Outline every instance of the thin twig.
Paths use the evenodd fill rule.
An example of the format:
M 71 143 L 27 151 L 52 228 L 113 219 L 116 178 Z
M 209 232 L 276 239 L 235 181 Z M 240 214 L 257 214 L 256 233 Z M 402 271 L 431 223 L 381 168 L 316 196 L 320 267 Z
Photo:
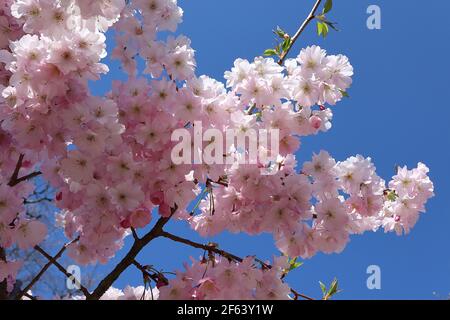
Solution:
M 150 278 L 157 283 L 161 280 L 168 284 L 168 281 L 166 277 L 160 272 L 159 272 L 153 268 L 151 269 L 157 272 L 157 274 L 154 274 L 150 273 L 147 267 L 148 266 L 144 266 L 135 260 L 131 263 L 145 275 L 149 278 Z
M 36 283 L 48 269 L 53 263 L 53 262 L 49 260 L 49 261 L 31 281 L 17 296 L 16 299 L 20 299 L 24 296 L 26 296 L 26 294 Z M 54 261 L 58 260 L 69 246 L 79 240 L 79 237 L 70 242 L 65 244 L 57 253 L 53 258 Z
M 42 174 L 43 173 L 39 171 L 33 172 L 27 175 L 23 176 L 19 178 L 18 176 L 21 168 L 22 168 L 24 158 L 24 154 L 21 153 L 17 162 L 13 173 L 8 183 L 8 186 L 13 187 L 20 183 L 31 179 Z
M 99 283 L 97 287 L 87 299 L 90 300 L 98 300 L 111 286 L 118 277 L 132 264 L 136 257 L 145 246 L 154 239 L 160 236 L 162 231 L 163 226 L 167 223 L 178 208 L 179 207 L 175 206 L 176 207 L 171 209 L 171 217 L 161 217 L 157 222 L 153 228 L 143 237 L 138 240 L 135 240 L 132 246 L 128 252 L 125 256 L 105 278 Z
M 24 181 L 31 180 L 31 179 L 36 177 L 42 174 L 42 172 L 40 171 L 36 171 L 29 174 L 16 179 L 14 182 L 8 185 L 12 187 Z
M 48 202 L 52 202 L 54 200 L 46 197 L 43 198 L 41 198 L 36 200 L 32 200 L 24 199 L 23 203 L 26 204 L 35 204 L 46 201 Z
M 238 262 L 242 262 L 244 260 L 243 259 L 235 255 L 223 250 L 219 249 L 217 246 L 209 244 L 202 244 L 177 236 L 165 231 L 162 231 L 161 236 L 172 240 L 176 242 L 182 243 L 190 246 L 196 248 L 205 250 L 209 252 L 213 252 L 222 256 L 230 260 L 233 260 Z
M 91 296 L 90 292 L 80 283 L 78 279 L 74 278 L 72 274 L 68 273 L 66 269 L 50 255 L 38 245 L 37 244 L 34 248 L 46 258 L 60 271 L 69 279 L 75 281 L 76 286 L 79 287 L 87 299 Z
M 22 166 L 23 161 L 24 157 L 24 154 L 20 154 L 14 170 L 12 175 L 8 184 L 10 186 L 14 186 L 16 181 L 18 177 L 19 172 Z
M 27 293 L 26 293 L 22 296 L 29 298 L 31 300 L 37 300 L 37 298 Z
M 298 300 L 298 297 L 305 298 L 303 299 L 310 300 L 315 300 L 315 299 L 303 294 L 299 293 L 295 290 L 291 288 L 290 290 L 294 295 L 294 300 Z
M 317 0 L 313 7 L 311 11 L 300 27 L 295 34 L 291 39 L 291 43 L 287 49 L 282 54 L 278 62 L 279 65 L 282 65 L 286 57 L 297 40 L 302 33 L 311 21 L 315 19 L 315 14 L 322 0 Z

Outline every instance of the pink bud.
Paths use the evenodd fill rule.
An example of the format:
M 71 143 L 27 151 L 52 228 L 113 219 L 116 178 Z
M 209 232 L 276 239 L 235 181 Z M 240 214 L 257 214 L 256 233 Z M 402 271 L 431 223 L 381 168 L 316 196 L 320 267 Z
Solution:
M 159 288 L 169 285 L 163 280 L 159 279 L 156 284 L 156 286 L 159 290 Z
M 322 121 L 323 120 L 319 117 L 317 116 L 313 116 L 309 118 L 309 122 L 312 127 L 317 130 L 321 127 Z
M 151 194 L 150 197 L 151 202 L 155 205 L 161 205 L 164 201 L 164 193 L 162 191 L 158 191 Z
M 31 166 L 32 162 L 27 160 L 24 160 L 22 163 L 22 167 L 27 168 Z
M 122 220 L 120 224 L 121 227 L 127 229 L 131 227 L 130 220 L 131 219 L 127 218 L 123 220 Z
M 62 199 L 62 192 L 59 192 L 56 196 L 56 200 L 59 201 L 63 200 Z
M 132 213 L 129 220 L 130 220 L 130 225 L 135 228 L 143 228 L 150 223 L 151 219 L 151 213 L 149 210 L 143 209 L 138 209 Z

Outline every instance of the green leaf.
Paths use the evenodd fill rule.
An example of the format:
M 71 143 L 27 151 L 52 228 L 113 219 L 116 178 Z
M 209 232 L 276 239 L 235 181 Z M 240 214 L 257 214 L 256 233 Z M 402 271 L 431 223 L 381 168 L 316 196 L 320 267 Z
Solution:
M 276 48 L 275 46 L 275 51 L 276 51 L 278 56 L 281 55 L 282 51 L 281 46 L 280 48 L 280 44 L 277 44 Z
M 325 284 L 323 284 L 320 280 L 319 282 L 324 298 L 327 292 L 327 289 Z
M 285 38 L 284 43 L 283 41 L 282 47 L 283 51 L 287 51 L 289 48 L 291 44 L 291 38 Z
M 332 282 L 329 290 L 327 295 L 329 296 L 327 297 L 330 297 L 337 293 L 338 291 L 338 281 L 335 277 Z
M 322 22 L 318 22 L 317 25 L 317 31 L 319 36 L 321 35 L 325 38 L 327 35 L 329 31 L 328 25 L 326 23 Z
M 323 14 L 328 13 L 330 11 L 331 11 L 333 5 L 332 0 L 327 0 L 324 6 L 323 10 Z
M 325 23 L 323 23 L 323 29 L 322 34 L 324 38 L 328 35 L 329 31 L 328 25 Z
M 297 260 L 297 256 L 296 258 L 290 259 L 289 262 L 289 270 L 288 270 L 289 272 L 300 267 L 302 264 L 303 266 L 303 262 L 298 262 Z
M 274 33 L 278 35 L 280 38 L 284 38 L 284 37 L 286 33 L 285 31 L 278 26 L 277 25 L 277 29 L 273 31 L 275 32 Z
M 323 30 L 323 24 L 321 22 L 317 22 L 317 32 L 319 36 L 322 34 Z
M 272 49 L 268 49 L 264 51 L 264 55 L 267 56 L 277 56 L 278 54 L 276 50 Z
M 348 98 L 350 98 L 350 95 L 346 92 L 348 91 L 343 90 L 339 90 L 343 97 Z
M 326 25 L 332 28 L 333 30 L 338 31 L 340 30 L 336 27 L 337 22 L 336 24 L 336 22 L 325 21 L 323 22 L 327 24 Z
M 320 286 L 323 294 L 323 300 L 329 300 L 332 296 L 341 291 L 338 287 L 338 281 L 335 277 L 330 285 L 329 289 L 326 288 L 326 285 L 319 281 Z

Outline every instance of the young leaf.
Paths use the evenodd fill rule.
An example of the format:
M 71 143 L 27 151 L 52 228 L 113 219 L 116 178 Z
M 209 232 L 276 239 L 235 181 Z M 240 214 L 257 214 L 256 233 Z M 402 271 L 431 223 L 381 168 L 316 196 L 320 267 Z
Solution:
M 284 36 L 286 33 L 285 31 L 278 26 L 277 25 L 277 29 L 274 31 L 280 38 L 284 38 Z
M 278 55 L 277 51 L 273 49 L 268 49 L 264 51 L 264 56 L 273 56 Z
M 330 297 L 337 293 L 338 291 L 338 280 L 335 278 L 334 278 L 331 284 L 330 288 L 328 292 L 328 296 Z
M 321 22 L 317 22 L 317 32 L 319 36 L 322 34 L 323 30 L 323 24 Z
M 323 14 L 325 14 L 329 12 L 330 11 L 331 11 L 333 5 L 332 0 L 327 0 L 324 6 L 323 10 Z
M 294 259 L 289 260 L 289 271 L 291 271 L 298 268 L 302 265 L 303 265 L 303 262 L 299 262 L 298 263 L 297 258 L 292 258 Z
M 327 289 L 325 284 L 320 281 L 319 282 L 323 295 L 323 297 L 325 297 L 327 292 Z
M 338 289 L 338 280 L 335 278 L 334 278 L 328 290 L 327 291 L 326 285 L 319 281 L 323 295 L 323 300 L 329 300 L 332 296 L 341 291 L 341 290 Z
M 323 30 L 322 34 L 324 38 L 328 35 L 329 31 L 328 25 L 325 23 L 323 23 Z
M 351 96 L 346 92 L 348 91 L 343 90 L 339 90 L 343 97 L 348 98 Z
M 337 22 L 336 24 L 335 22 L 333 23 L 329 21 L 324 21 L 324 23 L 328 24 L 326 25 L 332 28 L 333 30 L 338 31 L 340 30 L 336 27 Z
M 291 44 L 291 38 L 285 38 L 284 43 L 283 41 L 282 47 L 283 51 L 287 51 L 287 50 Z

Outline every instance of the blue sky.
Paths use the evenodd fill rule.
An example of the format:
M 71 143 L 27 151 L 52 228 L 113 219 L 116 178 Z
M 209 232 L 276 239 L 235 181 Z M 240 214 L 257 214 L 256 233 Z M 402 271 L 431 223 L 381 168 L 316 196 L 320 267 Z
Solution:
M 310 25 L 291 52 L 294 57 L 303 46 L 318 44 L 332 54 L 342 53 L 348 56 L 355 69 L 354 84 L 349 91 L 350 97 L 334 108 L 333 128 L 327 133 L 305 139 L 297 156 L 300 160 L 311 159 L 312 153 L 326 149 L 339 161 L 356 154 L 372 157 L 379 175 L 388 180 L 393 175 L 395 165 L 415 166 L 420 160 L 430 167 L 436 195 L 427 205 L 427 213 L 423 214 L 411 234 L 401 237 L 380 232 L 354 236 L 343 253 L 330 255 L 320 254 L 308 260 L 288 277 L 289 283 L 300 292 L 320 298 L 319 280 L 328 283 L 336 276 L 343 290 L 336 299 L 435 299 L 450 294 L 450 216 L 447 204 L 450 198 L 449 164 L 450 154 L 448 150 L 450 113 L 445 97 L 448 89 L 449 55 L 450 43 L 445 37 L 450 1 L 371 0 L 345 1 L 335 0 L 330 19 L 339 23 L 340 32 L 333 32 L 324 40 L 315 35 L 315 25 Z M 313 5 L 313 0 L 285 0 L 276 2 L 263 0 L 194 1 L 178 0 L 184 11 L 184 21 L 177 32 L 189 36 L 196 51 L 197 75 L 205 74 L 223 81 L 223 72 L 231 67 L 237 57 L 252 59 L 274 44 L 272 29 L 279 25 L 291 34 L 295 32 Z M 182 263 L 190 256 L 198 257 L 203 252 L 161 239 L 153 242 L 141 253 L 138 260 L 143 264 L 151 264 L 169 271 L 182 268 Z M 251 254 L 266 259 L 278 254 L 270 234 L 252 238 L 242 234 L 234 235 L 226 233 L 212 239 L 223 248 L 242 256 Z M 382 30 L 369 30 L 366 26 L 366 8 L 372 4 L 380 5 L 382 16 Z M 381 290 L 369 290 L 366 286 L 366 267 L 377 264 L 381 269 Z M 141 275 L 130 267 L 115 284 L 116 287 L 141 284 Z M 93 88 L 96 93 L 108 91 L 109 80 L 124 77 L 112 62 L 111 73 L 106 77 L 107 81 L 94 83 Z M 170 223 L 167 228 L 172 232 L 200 241 L 208 241 L 197 236 L 183 223 Z M 112 262 L 118 261 L 129 246 L 125 247 Z M 111 265 L 100 268 L 103 273 L 110 269 Z

